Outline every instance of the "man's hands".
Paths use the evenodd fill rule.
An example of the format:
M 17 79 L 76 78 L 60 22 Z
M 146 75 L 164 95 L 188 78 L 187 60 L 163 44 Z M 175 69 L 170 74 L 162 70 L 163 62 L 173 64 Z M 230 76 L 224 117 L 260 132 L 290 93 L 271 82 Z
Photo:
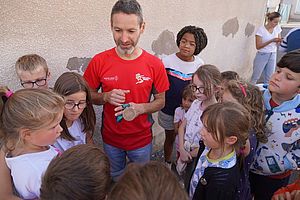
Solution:
M 145 109 L 143 104 L 137 104 L 132 102 L 128 104 L 131 106 L 129 107 L 135 110 L 135 117 L 136 117 L 141 114 L 145 113 Z M 119 106 L 114 109 L 115 113 L 116 111 L 115 116 L 123 115 L 124 111 L 124 107 L 123 109 L 122 105 Z
M 104 92 L 103 95 L 103 101 L 109 103 L 113 105 L 118 106 L 122 105 L 125 101 L 126 97 L 125 97 L 128 92 L 129 94 L 130 90 L 116 89 L 114 89 L 109 92 Z

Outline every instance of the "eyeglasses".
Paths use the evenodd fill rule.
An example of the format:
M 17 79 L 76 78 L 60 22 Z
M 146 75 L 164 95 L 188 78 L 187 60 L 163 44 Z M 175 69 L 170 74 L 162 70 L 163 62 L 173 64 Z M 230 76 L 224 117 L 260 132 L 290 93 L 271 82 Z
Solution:
M 81 102 L 77 103 L 73 102 L 66 102 L 64 106 L 65 108 L 71 110 L 75 108 L 77 106 L 78 109 L 84 109 L 86 107 L 87 103 L 85 102 Z
M 25 88 L 33 88 L 35 83 L 37 86 L 42 86 L 46 85 L 47 81 L 47 76 L 46 78 L 38 79 L 34 81 L 24 81 L 26 82 L 21 81 L 21 85 Z
M 195 92 L 196 92 L 198 89 L 199 93 L 203 94 L 205 90 L 205 87 L 202 86 L 190 85 L 192 91 Z

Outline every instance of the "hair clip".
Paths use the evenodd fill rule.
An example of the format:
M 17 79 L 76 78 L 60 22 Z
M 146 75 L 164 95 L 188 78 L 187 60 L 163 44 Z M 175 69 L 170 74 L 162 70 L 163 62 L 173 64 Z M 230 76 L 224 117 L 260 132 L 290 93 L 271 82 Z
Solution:
M 247 94 L 244 86 L 240 83 L 239 84 L 240 88 L 245 98 L 246 96 L 247 98 Z
M 13 92 L 9 90 L 5 92 L 5 95 L 8 99 L 11 95 L 12 97 Z

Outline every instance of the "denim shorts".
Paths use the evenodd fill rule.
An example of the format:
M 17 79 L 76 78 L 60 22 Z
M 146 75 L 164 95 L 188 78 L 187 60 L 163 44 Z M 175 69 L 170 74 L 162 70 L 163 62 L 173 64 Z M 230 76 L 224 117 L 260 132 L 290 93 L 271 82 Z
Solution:
M 166 130 L 174 130 L 174 116 L 166 114 L 161 111 L 159 111 L 158 114 L 158 124 L 163 128 Z

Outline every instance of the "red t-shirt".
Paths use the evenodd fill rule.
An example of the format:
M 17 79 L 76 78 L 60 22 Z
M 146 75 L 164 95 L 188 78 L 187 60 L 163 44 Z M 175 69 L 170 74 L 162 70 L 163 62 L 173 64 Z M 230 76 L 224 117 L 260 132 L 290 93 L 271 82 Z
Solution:
M 168 89 L 169 85 L 165 69 L 162 63 L 159 59 L 143 50 L 142 54 L 134 60 L 124 60 L 119 57 L 114 48 L 96 55 L 89 64 L 84 74 L 84 77 L 89 85 L 93 89 L 97 89 L 101 87 L 103 92 L 107 92 L 113 89 L 119 89 L 130 90 L 130 93 L 126 94 L 126 99 L 125 103 L 133 102 L 136 103 L 145 103 L 149 102 L 152 94 L 156 94 L 164 92 Z M 151 115 L 145 114 L 140 115 L 133 120 L 129 122 L 123 119 L 121 122 L 117 122 L 114 109 L 116 106 L 106 103 L 103 107 L 102 130 L 102 137 L 104 142 L 110 145 L 127 150 L 131 150 L 140 148 L 150 143 L 152 138 L 151 127 L 153 123 Z

